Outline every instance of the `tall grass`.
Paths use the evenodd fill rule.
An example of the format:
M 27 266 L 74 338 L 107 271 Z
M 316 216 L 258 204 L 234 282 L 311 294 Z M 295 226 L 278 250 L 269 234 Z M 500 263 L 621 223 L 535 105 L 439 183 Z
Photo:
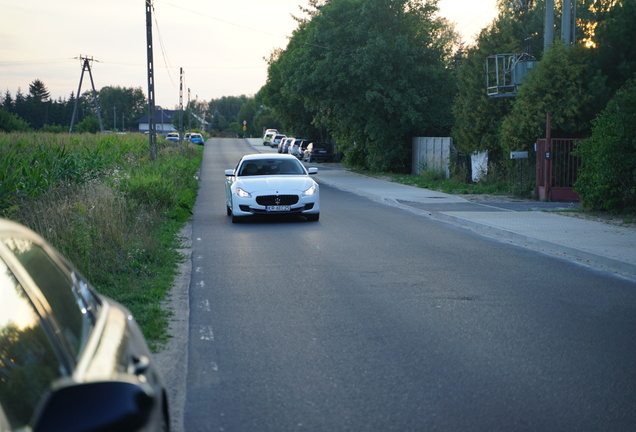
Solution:
M 0 174 L 1 208 L 4 216 L 18 221 L 38 232 L 73 262 L 100 292 L 124 304 L 134 314 L 151 346 L 156 349 L 166 341 L 168 322 L 171 312 L 162 308 L 162 303 L 171 286 L 181 257 L 176 251 L 179 246 L 178 232 L 191 213 L 198 187 L 197 175 L 201 156 L 201 149 L 189 146 L 161 148 L 156 162 L 149 162 L 146 139 L 141 135 L 131 136 L 12 134 L 0 136 L 0 150 L 12 155 L 12 163 Z

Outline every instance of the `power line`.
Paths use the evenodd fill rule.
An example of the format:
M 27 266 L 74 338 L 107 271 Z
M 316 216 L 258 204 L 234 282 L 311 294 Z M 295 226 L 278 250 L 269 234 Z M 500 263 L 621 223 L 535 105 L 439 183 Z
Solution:
M 153 4 L 150 4 L 153 13 L 153 17 L 155 24 L 155 29 L 156 27 L 160 47 L 166 70 L 167 70 L 169 79 L 173 87 L 177 87 L 173 79 L 173 73 L 176 77 L 176 73 L 172 69 L 173 67 L 169 59 L 158 24 L 156 11 Z
M 279 34 L 275 34 L 264 31 L 263 30 L 250 27 L 216 17 L 193 10 L 185 8 L 181 6 L 171 3 L 163 1 L 158 2 L 169 6 L 197 15 L 207 18 L 233 26 L 254 32 L 271 36 L 276 38 L 287 39 L 287 36 L 282 36 Z

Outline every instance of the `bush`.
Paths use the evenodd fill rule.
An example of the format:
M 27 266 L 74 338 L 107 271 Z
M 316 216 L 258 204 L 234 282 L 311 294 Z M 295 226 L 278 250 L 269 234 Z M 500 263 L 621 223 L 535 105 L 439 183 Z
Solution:
M 578 144 L 577 153 L 581 158 L 582 163 L 574 190 L 579 194 L 582 206 L 591 210 L 617 212 L 632 211 L 636 210 L 636 78 L 628 81 L 593 123 L 592 137 Z
M 30 130 L 29 124 L 24 120 L 15 114 L 9 112 L 3 109 L 0 109 L 0 131 L 8 132 L 19 131 L 26 131 Z

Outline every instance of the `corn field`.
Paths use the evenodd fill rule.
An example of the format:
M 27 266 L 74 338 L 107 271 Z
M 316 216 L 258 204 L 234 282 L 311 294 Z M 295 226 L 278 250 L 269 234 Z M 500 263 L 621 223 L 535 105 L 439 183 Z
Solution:
M 0 161 L 0 210 L 4 215 L 7 210 L 19 205 L 29 199 L 37 198 L 53 187 L 69 184 L 79 185 L 99 176 L 102 172 L 116 164 L 128 153 L 137 153 L 143 151 L 143 136 L 79 135 L 35 133 L 10 133 L 0 135 L 0 153 L 3 157 Z

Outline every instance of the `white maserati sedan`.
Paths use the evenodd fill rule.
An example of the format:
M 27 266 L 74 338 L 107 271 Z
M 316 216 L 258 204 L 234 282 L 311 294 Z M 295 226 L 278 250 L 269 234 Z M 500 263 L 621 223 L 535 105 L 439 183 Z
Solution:
M 320 213 L 319 196 L 319 185 L 309 176 L 318 173 L 318 168 L 307 168 L 294 156 L 287 154 L 270 154 L 264 153 L 246 155 L 241 158 L 236 167 L 225 171 L 226 181 L 226 199 L 227 215 L 232 217 L 232 223 L 240 222 L 244 217 L 256 215 L 304 215 L 308 221 L 318 221 Z

